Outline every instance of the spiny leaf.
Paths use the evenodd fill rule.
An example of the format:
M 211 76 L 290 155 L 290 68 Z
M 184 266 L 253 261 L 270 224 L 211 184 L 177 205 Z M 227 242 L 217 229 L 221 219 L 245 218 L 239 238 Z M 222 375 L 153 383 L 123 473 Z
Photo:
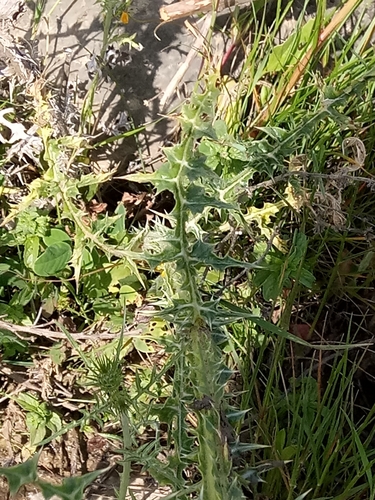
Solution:
M 9 486 L 9 491 L 11 495 L 15 495 L 22 486 L 28 484 L 37 482 L 37 466 L 39 458 L 39 454 L 33 455 L 33 457 L 22 464 L 7 468 L 0 468 L 0 474 L 5 476 L 7 478 Z
M 200 213 L 207 207 L 212 207 L 224 209 L 234 209 L 234 206 L 224 202 L 207 194 L 204 188 L 200 186 L 190 185 L 186 192 L 186 204 L 190 210 L 193 214 Z
M 141 174 L 143 173 L 127 175 L 121 178 L 137 182 L 146 183 L 153 183 L 158 193 L 168 190 L 175 194 L 177 176 L 178 176 L 182 167 L 187 162 L 183 159 L 186 152 L 186 148 L 185 144 L 181 144 L 169 148 L 165 148 L 164 151 L 168 161 L 151 174 Z
M 84 489 L 88 486 L 101 474 L 109 468 L 105 469 L 94 471 L 79 477 L 71 477 L 63 480 L 62 485 L 55 485 L 41 481 L 36 482 L 40 488 L 45 499 L 49 500 L 55 495 L 62 500 L 82 500 Z
M 230 257 L 225 257 L 221 258 L 214 254 L 213 250 L 213 246 L 203 242 L 204 241 L 198 240 L 194 245 L 190 255 L 192 263 L 200 264 L 204 265 L 211 266 L 216 269 L 220 270 L 224 270 L 229 267 L 238 267 L 252 269 L 258 267 L 252 264 L 241 261 L 236 260 Z

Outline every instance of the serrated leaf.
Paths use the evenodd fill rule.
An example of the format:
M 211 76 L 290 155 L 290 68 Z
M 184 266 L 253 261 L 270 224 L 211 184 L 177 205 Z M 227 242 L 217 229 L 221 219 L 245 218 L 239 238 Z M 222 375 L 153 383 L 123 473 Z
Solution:
M 194 214 L 198 213 L 202 213 L 206 207 L 211 207 L 225 209 L 234 209 L 234 206 L 221 201 L 218 199 L 208 195 L 203 187 L 194 185 L 190 185 L 186 192 L 186 205 L 190 210 Z
M 271 221 L 271 217 L 275 217 L 278 212 L 279 212 L 281 207 L 280 203 L 264 203 L 264 207 L 260 208 L 253 207 L 249 208 L 248 212 L 244 217 L 247 223 L 249 223 L 253 221 L 257 222 L 261 230 L 265 228 Z M 284 206 L 284 202 L 282 205 Z
M 109 468 L 106 469 L 94 471 L 79 477 L 71 477 L 63 480 L 62 485 L 55 485 L 42 481 L 38 481 L 37 484 L 40 488 L 44 496 L 45 500 L 49 500 L 55 495 L 62 500 L 82 500 L 84 489 L 92 483 L 96 478 L 107 470 Z
M 228 493 L 228 497 L 232 500 L 245 500 L 245 497 L 243 493 L 242 488 L 238 483 L 237 477 L 231 482 Z
M 11 495 L 15 495 L 19 490 L 23 486 L 27 484 L 34 483 L 37 481 L 37 466 L 39 458 L 39 453 L 22 464 L 7 468 L 0 468 L 0 474 L 5 476 L 7 478 L 9 486 L 9 491 Z
M 45 252 L 41 254 L 35 262 L 34 267 L 34 272 L 39 276 L 51 276 L 64 269 L 70 260 L 72 256 L 72 252 L 71 248 L 69 244 L 65 242 L 61 242 L 52 245 L 47 248 Z
M 192 261 L 196 261 L 197 264 L 207 265 L 219 270 L 224 270 L 229 267 L 238 267 L 252 269 L 259 266 L 254 266 L 253 264 L 240 261 L 227 257 L 219 258 L 213 251 L 213 246 L 203 242 L 199 239 L 194 245 L 192 250 L 190 254 Z
M 185 152 L 181 144 L 173 147 L 164 149 L 164 151 L 168 161 L 151 174 L 132 174 L 122 177 L 132 181 L 144 183 L 152 183 L 155 187 L 158 193 L 168 190 L 175 194 L 177 177 L 183 164 L 183 156 Z

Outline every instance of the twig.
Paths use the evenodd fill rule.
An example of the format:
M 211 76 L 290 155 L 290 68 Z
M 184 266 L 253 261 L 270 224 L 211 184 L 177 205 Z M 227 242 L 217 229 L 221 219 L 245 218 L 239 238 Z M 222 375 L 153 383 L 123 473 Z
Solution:
M 213 4 L 211 0 L 181 0 L 179 2 L 164 6 L 159 9 L 160 17 L 163 21 L 168 22 L 202 12 L 207 12 L 212 9 Z M 251 4 L 253 0 L 220 0 L 218 3 L 218 12 L 234 6 L 243 6 Z
M 65 333 L 51 330 L 41 327 L 17 325 L 0 319 L 0 329 L 10 331 L 23 341 L 28 339 L 18 334 L 34 335 L 48 338 L 53 340 L 66 339 L 67 337 Z M 107 333 L 91 334 L 93 335 L 82 333 L 71 333 L 70 335 L 76 340 L 110 340 L 119 337 L 119 333 Z M 134 330 L 122 333 L 124 336 L 131 337 L 138 335 L 142 333 L 141 329 Z M 55 325 L 59 326 L 58 321 Z
M 210 28 L 211 19 L 211 15 L 207 15 L 207 16 L 203 25 L 200 32 L 192 27 L 191 24 L 186 21 L 185 24 L 192 33 L 196 35 L 196 41 L 195 45 L 191 48 L 183 64 L 179 68 L 165 90 L 164 94 L 160 101 L 160 109 L 163 110 L 171 99 L 173 94 L 180 84 L 185 74 L 189 68 L 193 60 L 205 42 L 208 32 Z

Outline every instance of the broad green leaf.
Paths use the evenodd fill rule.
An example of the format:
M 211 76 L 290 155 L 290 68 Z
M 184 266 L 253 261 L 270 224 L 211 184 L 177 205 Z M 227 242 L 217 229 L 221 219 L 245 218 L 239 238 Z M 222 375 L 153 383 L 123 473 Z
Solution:
M 59 416 L 56 412 L 50 411 L 49 415 L 46 422 L 46 426 L 51 432 L 55 433 L 61 430 L 62 426 L 62 424 L 61 420 Z
M 15 398 L 15 400 L 18 405 L 26 411 L 29 412 L 38 412 L 41 404 L 39 400 L 35 397 L 25 392 L 20 394 Z
M 143 353 L 147 353 L 154 352 L 154 349 L 142 339 L 138 337 L 135 337 L 132 339 L 134 347 L 139 351 Z
M 30 435 L 30 445 L 34 447 L 40 442 L 44 439 L 46 432 L 46 419 L 42 417 L 42 416 L 34 412 L 30 412 L 26 414 L 26 425 Z
M 61 242 L 66 242 L 70 243 L 70 238 L 68 234 L 64 231 L 60 229 L 54 228 L 52 228 L 49 233 L 50 234 L 43 236 L 43 240 L 46 246 L 50 246 L 53 244 Z
M 262 285 L 262 289 L 264 300 L 267 301 L 276 300 L 280 295 L 282 291 L 283 280 L 280 281 L 280 275 L 277 273 L 270 273 L 267 278 Z
M 54 364 L 58 366 L 60 366 L 62 363 L 66 358 L 66 353 L 64 349 L 63 348 L 63 344 L 61 343 L 56 343 L 51 347 L 49 348 L 48 355 L 51 359 Z
M 47 248 L 45 252 L 40 255 L 36 261 L 34 267 L 34 272 L 39 276 L 51 276 L 64 269 L 70 260 L 72 256 L 72 252 L 71 248 L 69 244 L 65 242 L 61 242 L 52 245 Z
M 25 266 L 29 268 L 29 269 L 33 269 L 36 260 L 38 256 L 39 248 L 39 238 L 36 236 L 28 236 L 26 239 L 24 247 L 24 260 Z
M 311 41 L 315 20 L 311 19 L 301 28 L 300 28 L 294 33 L 283 43 L 279 45 L 275 45 L 270 55 L 266 66 L 263 73 L 271 73 L 284 70 L 286 64 L 293 66 L 298 63 L 301 57 L 306 51 L 308 47 L 308 43 Z
M 5 476 L 7 478 L 9 486 L 9 491 L 11 495 L 15 495 L 22 486 L 28 484 L 37 482 L 37 466 L 39 458 L 39 454 L 33 455 L 33 457 L 22 464 L 7 468 L 0 468 L 0 474 Z
M 10 305 L 15 305 L 24 306 L 28 304 L 33 298 L 35 295 L 35 288 L 33 284 L 34 283 L 22 283 L 23 286 L 19 293 L 15 293 L 12 298 L 10 302 Z
M 311 272 L 304 268 L 302 268 L 300 273 L 299 274 L 299 282 L 304 286 L 307 288 L 312 288 L 313 285 L 315 281 L 315 277 L 314 276 Z
M 120 264 L 115 266 L 110 270 L 111 280 L 110 286 L 112 286 L 116 285 L 121 282 L 131 274 L 129 269 L 125 264 L 121 262 Z
M 285 461 L 285 460 L 289 460 L 293 458 L 295 455 L 298 449 L 297 445 L 290 445 L 281 450 L 280 454 L 280 458 Z
M 228 135 L 227 125 L 226 125 L 225 121 L 221 120 L 216 120 L 213 127 L 217 136 L 218 139 L 226 138 Z
M 359 264 L 358 268 L 358 272 L 361 273 L 367 270 L 372 262 L 374 257 L 374 252 L 372 251 L 368 251 L 363 258 Z
M 94 471 L 79 477 L 71 477 L 63 480 L 62 485 L 55 485 L 42 481 L 38 481 L 37 484 L 40 488 L 44 496 L 45 500 L 49 500 L 55 495 L 62 500 L 83 500 L 83 493 L 86 487 L 90 485 L 96 478 L 108 469 Z
M 284 427 L 283 429 L 281 429 L 276 433 L 275 444 L 275 448 L 278 453 L 280 453 L 284 448 L 286 440 L 286 431 Z
M 128 285 L 122 285 L 119 292 L 120 296 L 120 302 L 123 307 L 125 307 L 127 303 L 129 305 L 135 303 L 139 295 L 136 290 L 132 287 Z

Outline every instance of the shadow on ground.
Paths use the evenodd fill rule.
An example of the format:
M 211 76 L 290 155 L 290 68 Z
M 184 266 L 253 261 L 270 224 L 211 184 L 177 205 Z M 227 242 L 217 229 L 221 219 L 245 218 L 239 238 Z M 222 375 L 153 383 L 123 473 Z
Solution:
M 167 2 L 160 0 L 137 0 L 132 7 L 129 24 L 125 25 L 118 20 L 120 34 L 135 34 L 135 40 L 144 47 L 140 52 L 125 45 L 121 49 L 124 55 L 129 59 L 127 52 L 130 52 L 130 62 L 125 65 L 118 65 L 110 71 L 108 81 L 102 83 L 95 96 L 94 108 L 97 116 L 97 123 L 111 123 L 121 111 L 128 113 L 136 128 L 148 122 L 147 131 L 137 142 L 133 139 L 125 140 L 122 145 L 102 154 L 101 160 L 109 162 L 112 168 L 114 163 L 123 165 L 120 170 L 124 171 L 126 165 L 140 144 L 143 152 L 152 157 L 156 156 L 173 126 L 167 119 L 160 119 L 159 104 L 162 93 L 174 75 L 190 48 L 191 40 L 183 26 L 183 21 L 160 26 L 157 30 L 157 38 L 154 33 L 160 22 L 159 7 Z M 89 0 L 72 0 L 68 2 L 61 1 L 54 9 L 55 0 L 47 0 L 44 12 L 45 18 L 40 24 L 36 42 L 39 53 L 43 58 L 46 54 L 46 77 L 58 89 L 64 88 L 67 72 L 67 60 L 70 56 L 69 80 L 79 82 L 79 88 L 87 90 L 91 86 L 86 66 L 93 54 L 98 55 L 102 49 L 103 19 L 100 5 Z M 32 15 L 36 2 L 31 0 L 29 11 L 23 18 L 19 28 L 19 35 L 30 41 L 32 35 Z

